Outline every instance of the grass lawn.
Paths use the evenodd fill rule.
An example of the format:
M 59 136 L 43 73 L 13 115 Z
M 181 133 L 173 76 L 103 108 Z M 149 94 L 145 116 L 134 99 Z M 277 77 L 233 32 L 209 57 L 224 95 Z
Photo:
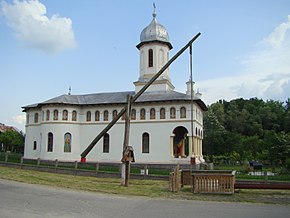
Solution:
M 290 205 L 290 190 L 242 190 L 232 195 L 206 194 L 192 194 L 189 187 L 184 187 L 179 193 L 173 193 L 169 191 L 169 181 L 141 180 L 130 180 L 130 185 L 127 187 L 120 186 L 120 179 L 97 178 L 93 177 L 76 176 L 33 171 L 12 168 L 0 166 L 0 179 L 4 179 L 33 184 L 37 184 L 61 188 L 83 191 L 132 196 L 142 196 L 152 198 L 177 199 L 180 200 L 196 200 L 213 201 L 236 202 L 268 203 L 275 204 L 286 204 Z

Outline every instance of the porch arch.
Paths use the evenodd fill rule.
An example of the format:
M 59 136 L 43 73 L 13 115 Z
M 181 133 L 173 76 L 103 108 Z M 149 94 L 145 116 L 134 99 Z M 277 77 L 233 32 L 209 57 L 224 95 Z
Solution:
M 180 157 L 185 158 L 189 156 L 189 144 L 188 135 L 188 131 L 185 127 L 181 126 L 177 126 L 173 131 L 173 148 L 172 146 L 173 151 L 173 155 L 175 158 L 179 158 Z

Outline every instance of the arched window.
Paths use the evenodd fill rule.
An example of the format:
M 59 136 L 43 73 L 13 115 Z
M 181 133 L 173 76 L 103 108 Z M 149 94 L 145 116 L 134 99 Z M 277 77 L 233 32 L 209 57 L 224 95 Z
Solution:
M 117 110 L 113 110 L 113 120 L 116 116 L 117 118 Z
M 45 112 L 43 110 L 42 113 L 42 121 L 44 121 Z
M 68 111 L 67 110 L 63 110 L 62 115 L 62 120 L 68 120 Z
M 161 108 L 160 111 L 160 119 L 165 119 L 166 117 L 166 113 L 165 108 Z
M 38 123 L 38 119 L 39 115 L 40 114 L 36 113 L 34 115 L 34 123 Z
M 153 67 L 153 51 L 154 50 L 150 49 L 148 51 L 148 67 Z
M 143 133 L 142 138 L 142 153 L 149 153 L 149 134 L 147 133 Z
M 66 133 L 64 136 L 64 152 L 71 152 L 71 143 L 72 137 L 70 133 Z
M 108 121 L 108 116 L 109 114 L 107 110 L 104 111 L 104 115 L 103 119 L 104 121 Z
M 180 118 L 186 118 L 186 108 L 185 107 L 181 107 L 180 110 Z
M 29 114 L 27 114 L 26 117 L 26 124 L 29 124 Z
M 49 121 L 50 119 L 50 110 L 47 110 L 46 113 L 46 120 Z
M 58 110 L 56 108 L 53 113 L 53 120 L 58 120 Z
M 131 111 L 131 120 L 136 120 L 136 111 L 137 110 L 133 109 Z
M 88 122 L 91 121 L 91 112 L 89 111 L 87 111 L 86 118 L 87 123 Z
M 74 109 L 74 111 L 72 111 L 72 121 L 77 121 L 77 113 Z
M 155 110 L 156 109 L 152 108 L 150 110 L 150 119 L 155 119 L 155 113 L 156 115 L 155 111 Z
M 110 138 L 108 133 L 106 133 L 103 137 L 103 153 L 109 153 L 109 148 Z
M 101 112 L 97 111 L 95 113 L 95 121 L 99 121 L 100 119 L 100 113 Z
M 34 141 L 33 146 L 33 150 L 36 150 L 37 148 L 37 143 L 38 142 Z
M 173 106 L 171 109 L 170 107 L 170 117 L 171 119 L 175 119 L 176 117 L 176 110 Z
M 145 120 L 146 118 L 146 111 L 143 107 L 140 111 L 140 120 Z
M 53 135 L 50 131 L 48 134 L 47 150 L 47 152 L 52 152 L 53 150 Z

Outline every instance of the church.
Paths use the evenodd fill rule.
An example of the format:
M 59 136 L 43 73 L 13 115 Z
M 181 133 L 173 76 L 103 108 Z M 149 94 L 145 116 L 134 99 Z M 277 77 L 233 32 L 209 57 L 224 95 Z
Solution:
M 22 107 L 26 115 L 26 132 L 24 158 L 69 161 L 80 161 L 82 153 L 94 139 L 127 104 L 127 95 L 133 96 L 169 61 L 169 53 L 172 48 L 166 28 L 157 22 L 155 8 L 153 18 L 149 25 L 142 30 L 140 37 L 140 43 L 136 46 L 140 53 L 140 61 L 139 78 L 134 82 L 135 90 L 131 91 L 87 94 L 80 95 L 64 94 L 46 101 Z M 176 92 L 171 80 L 168 67 L 163 73 L 138 99 L 131 107 L 129 145 L 133 147 L 135 160 L 138 163 L 157 163 L 166 164 L 179 163 L 184 164 L 192 162 L 197 163 L 204 162 L 202 151 L 203 127 L 203 113 L 208 109 L 201 99 L 201 94 L 192 90 L 193 82 L 188 80 L 186 93 Z M 120 162 L 122 157 L 125 122 L 124 115 L 97 143 L 86 157 L 87 162 Z

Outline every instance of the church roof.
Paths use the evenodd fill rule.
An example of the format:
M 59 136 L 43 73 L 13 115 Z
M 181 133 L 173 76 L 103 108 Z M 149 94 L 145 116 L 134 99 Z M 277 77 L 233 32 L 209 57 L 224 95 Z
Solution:
M 31 108 L 38 108 L 45 105 L 56 104 L 73 105 L 78 106 L 97 105 L 120 104 L 126 104 L 127 95 L 135 95 L 135 91 L 128 91 L 126 92 L 117 92 L 99 93 L 79 95 L 71 95 L 65 94 L 48 100 L 40 103 L 29 105 L 22 107 L 25 111 Z M 143 103 L 164 102 L 188 101 L 190 101 L 190 96 L 186 95 L 186 94 L 174 91 L 169 92 L 143 93 L 136 101 L 136 103 Z M 200 106 L 202 110 L 208 110 L 205 104 L 202 100 L 198 98 L 192 99 Z

